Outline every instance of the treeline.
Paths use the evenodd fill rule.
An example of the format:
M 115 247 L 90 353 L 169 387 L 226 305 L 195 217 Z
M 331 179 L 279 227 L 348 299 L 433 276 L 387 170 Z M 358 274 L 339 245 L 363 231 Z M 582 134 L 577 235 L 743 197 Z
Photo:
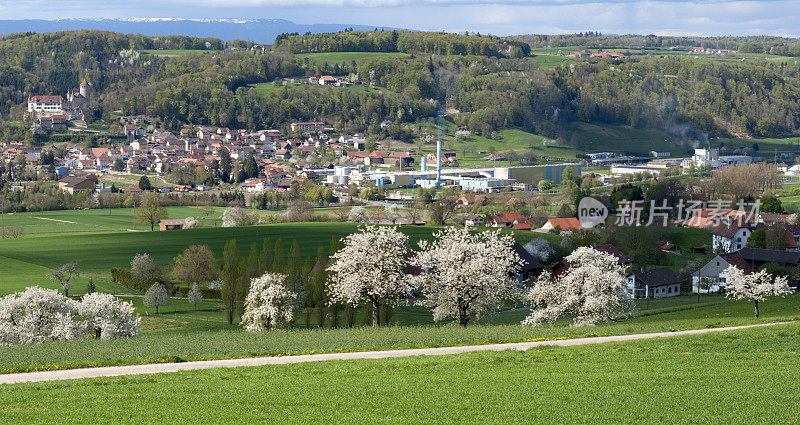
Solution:
M 273 45 L 274 50 L 296 53 L 323 52 L 389 52 L 422 53 L 441 55 L 474 55 L 494 57 L 524 57 L 530 53 L 530 48 L 526 43 L 493 36 L 468 35 L 434 32 L 402 31 L 395 30 L 391 31 L 378 30 L 365 32 L 361 31 L 348 31 L 336 33 L 312 34 L 282 34 L 277 37 Z
M 601 48 L 662 49 L 696 47 L 718 49 L 737 50 L 744 53 L 762 53 L 787 56 L 800 56 L 800 39 L 769 36 L 723 36 L 715 37 L 640 35 L 604 35 L 598 32 L 589 32 L 584 33 L 552 35 L 538 34 L 521 35 L 509 37 L 510 39 L 527 43 L 532 49 L 540 48 L 577 46 L 585 48 Z
M 447 89 L 448 106 L 462 111 L 455 120 L 458 124 L 467 126 L 471 131 L 486 135 L 497 128 L 508 125 L 520 126 L 551 137 L 570 139 L 570 125 L 577 121 L 627 125 L 637 128 L 656 128 L 690 138 L 728 134 L 772 137 L 794 134 L 800 126 L 800 69 L 795 65 L 781 64 L 729 63 L 692 60 L 688 58 L 654 58 L 615 64 L 604 61 L 571 63 L 549 72 L 521 68 L 520 64 L 513 61 L 499 62 L 493 66 L 484 64 L 486 72 L 478 72 L 475 65 L 463 70 L 465 63 L 450 67 L 455 75 Z

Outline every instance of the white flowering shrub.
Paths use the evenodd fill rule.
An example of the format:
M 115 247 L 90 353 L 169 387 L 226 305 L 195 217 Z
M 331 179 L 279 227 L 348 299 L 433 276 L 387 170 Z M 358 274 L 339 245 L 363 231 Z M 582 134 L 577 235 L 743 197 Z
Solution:
M 257 218 L 247 213 L 243 208 L 236 206 L 226 207 L 222 217 L 223 222 L 222 227 L 234 227 L 254 224 L 257 220 Z
M 627 285 L 625 271 L 614 256 L 588 247 L 579 247 L 564 259 L 571 265 L 566 273 L 554 279 L 548 274 L 542 274 L 526 295 L 532 309 L 531 314 L 521 323 L 534 326 L 547 322 L 552 322 L 564 315 L 573 316 L 573 326 L 591 325 L 630 315 L 633 311 L 633 304 L 626 291 Z
M 0 299 L 0 345 L 21 344 L 40 342 L 51 340 L 68 340 L 77 338 L 83 334 L 84 330 L 79 322 L 75 320 L 78 310 L 77 302 L 67 298 L 56 290 L 37 287 L 29 287 L 24 291 L 8 295 Z
M 5 345 L 35 343 L 53 340 L 71 340 L 86 337 L 90 333 L 98 338 L 107 339 L 119 337 L 134 337 L 140 333 L 140 320 L 130 302 L 121 302 L 111 295 L 99 293 L 86 294 L 79 303 L 62 295 L 56 290 L 37 287 L 30 287 L 23 291 L 0 298 L 0 345 Z
M 136 314 L 132 302 L 124 302 L 110 294 L 102 293 L 85 294 L 78 306 L 78 312 L 86 324 L 88 331 L 94 334 L 95 338 L 102 339 L 109 339 L 123 337 L 136 337 L 140 332 L 140 317 Z
M 360 206 L 354 206 L 350 211 L 347 220 L 350 222 L 361 223 L 368 222 L 369 218 L 364 208 Z
M 522 261 L 513 249 L 514 241 L 512 235 L 502 235 L 499 230 L 474 233 L 465 228 L 448 227 L 434 234 L 434 241 L 419 241 L 420 250 L 415 257 L 416 262 L 424 271 L 419 277 L 425 299 L 421 303 L 433 309 L 434 320 L 438 321 L 448 318 L 454 318 L 463 326 L 467 325 L 471 317 L 496 309 L 502 301 L 514 295 L 514 287 L 511 277 L 521 266 Z
M 373 326 L 379 326 L 378 308 L 380 304 L 392 305 L 402 294 L 410 291 L 410 283 L 405 271 L 407 266 L 408 242 L 407 236 L 399 232 L 396 227 L 376 226 L 367 226 L 343 239 L 344 247 L 333 255 L 331 263 L 327 269 L 330 273 L 329 284 L 330 304 L 347 303 L 355 306 L 362 301 L 366 301 L 372 305 Z
M 547 241 L 546 239 L 542 238 L 535 238 L 530 241 L 524 245 L 524 249 L 535 258 L 540 262 L 545 262 L 554 254 L 554 250 Z
M 196 218 L 192 217 L 188 217 L 185 219 L 185 223 L 183 229 L 191 229 L 196 228 L 198 224 L 198 220 Z
M 268 272 L 260 277 L 251 280 L 250 289 L 246 298 L 241 323 L 245 330 L 254 332 L 287 327 L 294 318 L 294 304 L 298 296 L 286 287 L 285 282 L 286 276 L 281 274 Z
M 764 301 L 767 297 L 774 296 L 784 296 L 791 292 L 787 278 L 783 276 L 773 277 L 765 270 L 750 274 L 745 274 L 742 269 L 732 266 L 723 271 L 726 277 L 726 298 L 739 300 L 744 299 L 753 300 L 755 304 L 755 317 L 759 318 L 759 301 Z

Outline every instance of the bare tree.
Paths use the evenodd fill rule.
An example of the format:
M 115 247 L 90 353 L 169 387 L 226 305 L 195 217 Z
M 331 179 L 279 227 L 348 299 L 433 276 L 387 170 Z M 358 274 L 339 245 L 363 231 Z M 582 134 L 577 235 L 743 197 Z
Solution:
M 77 262 L 73 261 L 65 264 L 61 266 L 57 269 L 51 273 L 51 277 L 50 277 L 52 281 L 60 283 L 62 287 L 64 292 L 64 296 L 68 296 L 68 292 L 71 286 L 70 280 L 74 277 L 79 275 L 79 271 L 78 267 Z

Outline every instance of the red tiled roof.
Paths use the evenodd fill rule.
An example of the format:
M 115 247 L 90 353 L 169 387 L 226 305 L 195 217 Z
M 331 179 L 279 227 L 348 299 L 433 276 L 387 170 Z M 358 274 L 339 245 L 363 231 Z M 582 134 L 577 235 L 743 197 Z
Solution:
M 551 218 L 547 220 L 554 228 L 558 228 L 562 230 L 576 230 L 581 228 L 581 225 L 578 219 L 574 217 L 569 217 L 567 218 Z

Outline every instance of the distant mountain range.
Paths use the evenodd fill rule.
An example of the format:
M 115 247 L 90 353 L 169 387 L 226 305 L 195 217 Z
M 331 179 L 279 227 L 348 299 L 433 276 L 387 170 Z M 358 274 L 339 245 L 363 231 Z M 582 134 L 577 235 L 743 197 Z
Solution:
M 374 26 L 339 24 L 298 24 L 284 19 L 193 19 L 171 18 L 122 18 L 120 19 L 69 19 L 47 20 L 40 19 L 18 20 L 0 20 L 0 33 L 5 34 L 21 32 L 34 32 L 38 33 L 90 29 L 150 35 L 182 35 L 200 37 L 212 37 L 224 40 L 240 39 L 263 43 L 271 44 L 279 34 L 296 32 L 302 34 L 308 32 L 314 33 L 337 32 L 350 28 L 357 30 L 373 30 Z

